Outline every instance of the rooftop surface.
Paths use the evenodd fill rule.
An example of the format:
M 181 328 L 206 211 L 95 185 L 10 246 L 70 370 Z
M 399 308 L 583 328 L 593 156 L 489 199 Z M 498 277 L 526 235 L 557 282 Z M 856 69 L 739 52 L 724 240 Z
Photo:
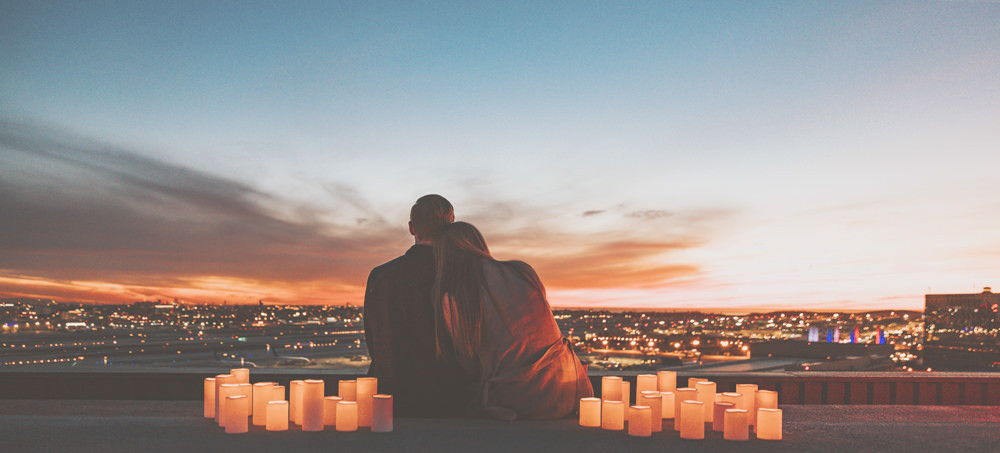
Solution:
M 762 451 L 965 451 L 969 452 L 996 451 L 1000 442 L 1000 407 L 970 406 L 782 406 L 784 419 L 784 440 L 778 441 L 751 440 L 743 443 L 723 440 L 720 433 L 706 431 L 706 440 L 682 440 L 666 421 L 664 431 L 649 438 L 630 437 L 626 433 L 580 428 L 575 418 L 558 420 L 505 422 L 482 419 L 397 419 L 392 433 L 353 432 L 342 433 L 331 430 L 320 432 L 268 432 L 253 426 L 248 434 L 228 434 L 202 415 L 201 401 L 1 400 L 0 405 L 0 450 L 7 452 L 93 451 L 98 452 L 136 451 L 241 452 L 274 451 L 407 451 L 546 452 L 579 451 L 583 452 L 702 451 L 739 452 Z

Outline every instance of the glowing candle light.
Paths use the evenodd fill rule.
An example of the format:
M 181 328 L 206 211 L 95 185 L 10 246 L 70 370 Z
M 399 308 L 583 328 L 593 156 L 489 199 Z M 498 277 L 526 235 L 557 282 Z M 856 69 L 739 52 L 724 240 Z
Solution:
M 758 408 L 778 409 L 778 395 L 776 391 L 762 390 L 757 390 L 754 395 L 754 410 L 758 416 L 759 414 Z M 751 425 L 756 426 L 756 416 L 751 416 Z
M 602 400 L 607 401 L 622 401 L 622 378 L 615 376 L 604 376 L 602 379 Z
M 252 424 L 255 426 L 264 426 L 266 423 L 266 402 L 273 400 L 273 390 L 275 383 L 271 382 L 262 382 L 253 384 L 253 392 L 251 413 L 252 417 Z
M 622 380 L 622 387 L 621 400 L 627 409 L 631 402 L 630 382 Z
M 782 440 L 782 412 L 780 409 L 764 408 L 758 408 L 757 422 L 756 429 L 757 438 L 767 440 Z
M 225 405 L 226 415 L 225 432 L 230 434 L 237 433 L 244 433 L 248 432 L 248 407 L 249 409 L 248 397 L 244 395 L 236 395 L 234 396 L 227 396 Z
M 265 426 L 267 431 L 284 431 L 288 429 L 289 419 L 289 408 L 288 401 L 280 400 L 272 400 L 267 403 L 266 408 L 266 424 Z
M 636 391 L 637 398 L 642 392 L 649 391 L 658 391 L 658 384 L 656 375 L 648 374 L 641 374 L 637 376 Z
M 323 380 L 314 380 L 310 379 L 303 382 L 301 393 L 301 415 L 300 422 L 303 431 L 322 431 L 324 427 L 324 400 L 325 384 Z
M 342 432 L 357 431 L 358 427 L 357 420 L 357 403 L 354 401 L 343 401 L 343 400 L 337 403 L 336 430 Z
M 734 404 L 730 402 L 718 401 L 720 402 L 715 402 L 714 406 L 713 431 L 724 432 L 724 418 L 726 410 L 735 408 Z
M 628 434 L 632 436 L 645 437 L 651 436 L 651 417 L 652 419 L 651 408 L 648 406 L 631 406 L 628 428 Z
M 660 392 L 662 399 L 662 408 L 661 417 L 664 419 L 673 419 L 675 416 L 675 392 L 670 391 L 668 392 Z
M 219 427 L 226 427 L 226 417 L 228 414 L 226 408 L 228 397 L 240 395 L 240 389 L 239 384 L 233 383 L 231 384 L 224 384 L 220 386 L 217 392 L 217 396 L 219 404 L 216 409 L 216 413 Z
M 689 400 L 681 402 L 680 437 L 684 439 L 704 439 L 705 426 L 704 415 L 704 405 L 701 401 Z
M 272 389 L 272 395 L 270 401 L 279 401 L 286 400 L 286 396 L 285 387 L 280 385 L 275 385 Z
M 237 383 L 249 383 L 249 376 L 250 370 L 247 368 L 239 368 L 237 369 L 231 369 L 229 374 L 236 378 Z
M 380 394 L 372 395 L 372 422 L 371 426 L 373 432 L 389 432 L 393 431 L 393 401 L 391 395 Z
M 672 392 L 676 390 L 676 371 L 670 371 L 662 370 L 657 372 L 658 389 L 657 390 L 661 392 Z
M 699 382 L 708 381 L 707 379 L 701 378 L 689 378 L 687 387 L 692 388 L 697 388 L 696 385 Z
M 588 398 L 580 398 L 580 418 L 579 422 L 580 426 L 589 427 L 601 427 L 601 399 L 599 398 L 588 397 Z
M 344 401 L 356 401 L 356 380 L 340 380 L 338 386 L 338 395 L 342 397 Z
M 622 401 L 608 400 L 604 400 L 602 402 L 601 419 L 602 417 L 601 428 L 609 430 L 624 430 L 624 421 L 625 407 Z
M 324 425 L 329 426 L 336 426 L 336 415 L 337 403 L 343 400 L 340 396 L 328 396 L 324 398 Z
M 743 397 L 741 394 L 733 392 L 726 392 L 720 394 L 721 398 L 716 401 L 729 402 L 734 404 L 734 409 L 743 409 Z
M 698 401 L 697 396 L 697 390 L 693 388 L 678 388 L 674 393 L 675 398 L 674 399 L 674 427 L 676 431 L 680 431 L 683 415 L 681 411 L 682 403 L 685 401 Z M 699 418 L 703 419 L 703 415 Z
M 356 380 L 356 398 L 358 410 L 358 425 L 361 427 L 368 427 L 372 426 L 372 405 L 373 397 L 377 392 L 377 378 L 371 377 L 363 377 Z
M 706 412 L 704 417 L 706 422 L 713 422 L 714 418 L 714 406 L 717 384 L 714 382 L 703 380 L 695 384 L 698 396 L 698 400 L 703 403 Z
M 758 386 L 755 384 L 736 384 L 736 393 L 742 394 L 741 406 L 737 407 L 748 411 L 748 422 L 751 427 L 754 423 L 755 417 L 755 396 Z
M 241 402 L 247 405 L 247 411 L 248 415 L 252 415 L 252 384 L 246 383 L 239 383 L 239 395 L 247 396 L 247 399 Z
M 301 402 L 301 393 L 302 385 L 304 385 L 304 381 L 300 380 L 291 380 L 289 386 L 289 412 L 290 420 L 297 425 L 301 423 L 299 418 Z
M 214 377 L 204 378 L 204 407 L 203 414 L 205 418 L 215 418 L 215 394 L 216 386 Z
M 663 405 L 662 401 L 662 397 L 660 393 L 656 391 L 644 391 L 639 395 L 638 405 L 650 407 L 651 432 L 658 432 L 662 431 L 662 409 Z
M 745 441 L 749 440 L 749 427 L 748 422 L 749 420 L 747 411 L 743 409 L 729 409 L 725 411 L 724 420 L 724 428 L 723 435 L 725 440 L 741 441 Z
M 226 384 L 237 384 L 236 380 L 234 376 L 230 374 L 220 374 L 215 377 L 215 417 L 215 421 L 218 422 L 221 417 L 225 417 L 220 414 L 220 406 L 224 404 L 220 397 L 220 393 L 221 385 Z M 219 423 L 220 427 L 225 425 Z

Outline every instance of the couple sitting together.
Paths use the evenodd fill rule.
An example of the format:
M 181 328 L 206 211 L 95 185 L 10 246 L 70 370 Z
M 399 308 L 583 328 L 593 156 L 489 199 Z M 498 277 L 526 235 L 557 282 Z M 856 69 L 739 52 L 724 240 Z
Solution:
M 532 268 L 521 261 L 496 261 L 490 254 L 482 234 L 470 223 L 455 222 L 452 204 L 437 194 L 420 197 L 411 209 L 409 227 L 416 243 L 403 255 L 374 269 L 368 278 L 364 307 L 365 335 L 371 362 L 368 374 L 377 378 L 380 392 L 394 395 L 395 413 L 403 417 L 437 417 L 486 415 L 505 420 L 565 417 L 577 409 L 579 398 L 592 396 L 593 391 L 585 369 L 560 332 L 546 299 L 543 285 Z

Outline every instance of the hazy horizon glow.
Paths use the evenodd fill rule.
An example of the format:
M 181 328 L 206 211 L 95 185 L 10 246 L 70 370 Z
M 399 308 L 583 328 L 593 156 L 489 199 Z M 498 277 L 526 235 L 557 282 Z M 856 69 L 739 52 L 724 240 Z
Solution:
M 536 267 L 555 306 L 658 308 L 921 309 L 925 293 L 965 293 L 1000 284 L 1000 53 L 1000 3 L 988 1 L 655 3 L 642 5 L 577 2 L 459 5 L 392 3 L 331 5 L 327 2 L 204 4 L 200 2 L 84 4 L 4 1 L 0 18 L 0 260 L 0 295 L 117 302 L 173 298 L 202 302 L 361 303 L 368 270 L 404 252 L 413 241 L 405 229 L 409 207 L 420 194 L 440 193 L 454 202 L 457 217 L 480 227 L 497 259 L 520 259 Z

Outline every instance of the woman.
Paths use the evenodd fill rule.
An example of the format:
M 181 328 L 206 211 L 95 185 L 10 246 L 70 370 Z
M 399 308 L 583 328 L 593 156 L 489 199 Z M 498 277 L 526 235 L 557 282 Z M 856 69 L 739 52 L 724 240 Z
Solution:
M 473 225 L 463 222 L 455 222 L 444 229 L 434 241 L 436 276 L 433 300 L 441 302 L 436 304 L 438 357 L 457 360 L 476 383 L 473 390 L 472 408 L 503 420 L 555 418 L 566 416 L 577 408 L 579 398 L 592 396 L 593 392 L 586 371 L 560 332 L 546 300 L 543 286 L 533 269 L 525 263 L 517 261 L 498 261 L 492 258 L 481 234 Z

